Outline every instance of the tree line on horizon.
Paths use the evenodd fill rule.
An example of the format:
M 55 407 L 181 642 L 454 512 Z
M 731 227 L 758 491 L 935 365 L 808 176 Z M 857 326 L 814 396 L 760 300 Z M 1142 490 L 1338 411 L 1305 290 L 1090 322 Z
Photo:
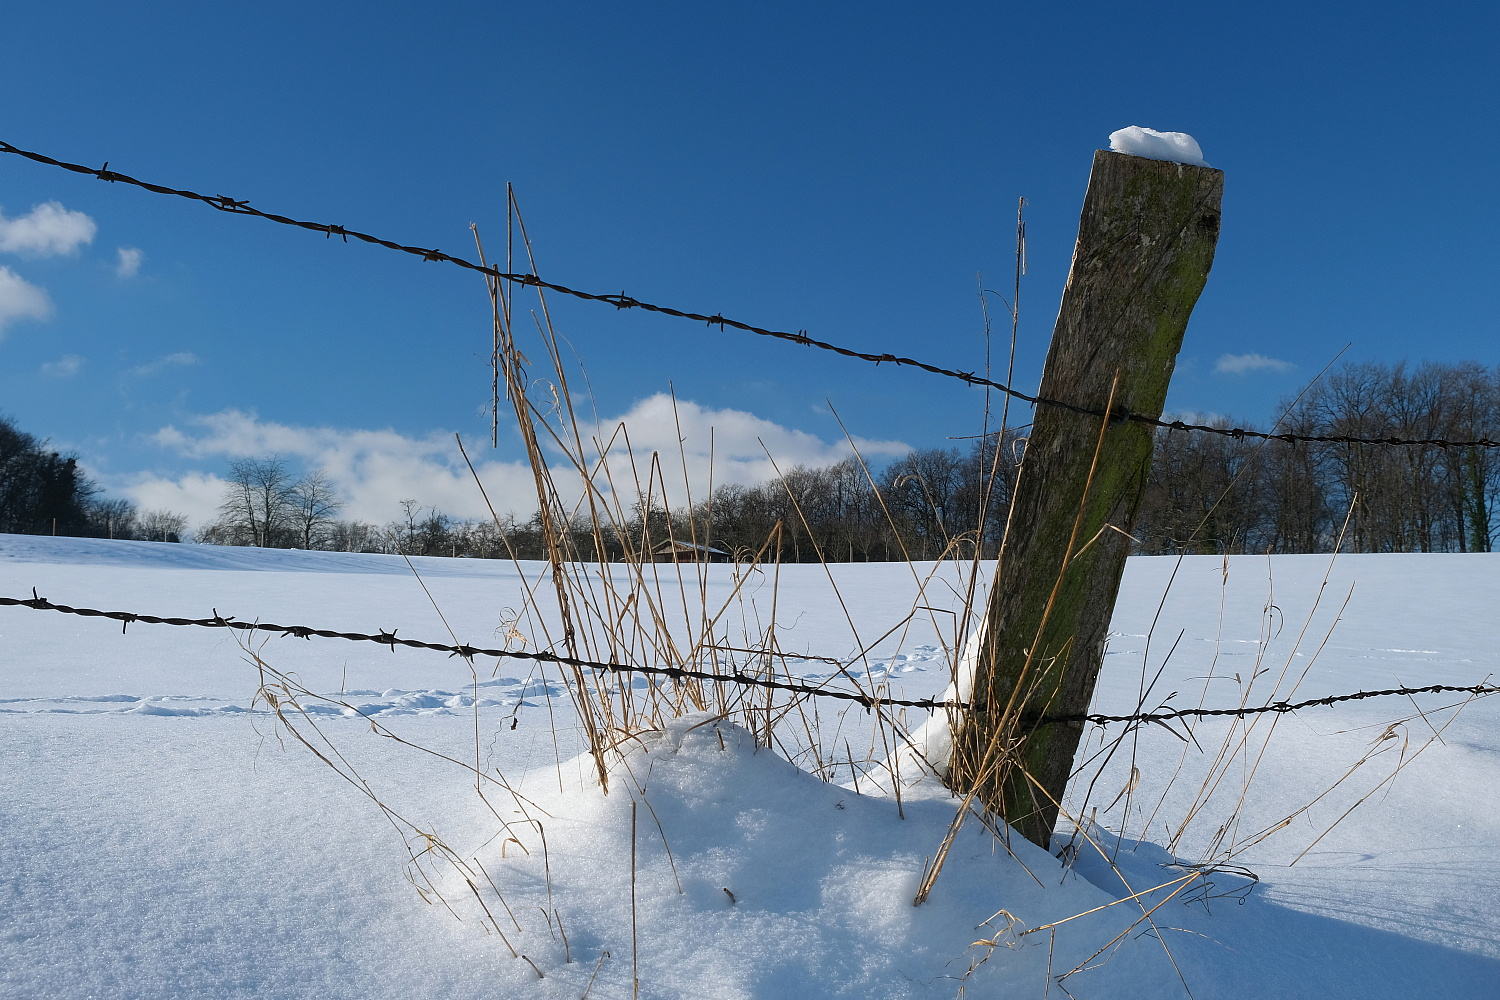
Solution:
M 773 483 L 723 485 L 690 509 L 666 510 L 658 498 L 636 498 L 619 523 L 596 527 L 583 512 L 557 518 L 565 525 L 567 549 L 588 559 L 619 560 L 671 540 L 702 543 L 732 555 L 754 555 L 775 535 L 783 561 L 871 561 L 939 558 L 963 525 L 976 523 L 981 505 L 988 501 L 987 535 L 998 540 L 1013 461 L 996 460 L 995 447 L 977 442 L 972 449 L 921 449 L 870 473 L 853 457 L 828 467 L 794 467 Z M 540 514 L 472 520 L 451 517 L 414 499 L 400 501 L 401 516 L 383 525 L 337 518 L 343 505 L 333 484 L 320 469 L 296 479 L 283 460 L 275 457 L 233 460 L 218 518 L 198 531 L 197 540 L 203 543 L 459 557 L 546 559 L 547 532 Z M 987 488 L 990 474 L 998 469 L 999 485 Z
M 1363 552 L 1489 552 L 1496 537 L 1496 503 L 1500 496 L 1500 452 L 1480 447 L 1261 442 L 1210 434 L 1163 431 L 1157 437 L 1152 472 L 1134 532 L 1140 553 L 1298 553 L 1340 551 Z M 1500 440 L 1500 371 L 1476 363 L 1397 365 L 1348 363 L 1317 380 L 1286 405 L 1274 432 L 1358 438 L 1451 441 Z
M 1132 532 L 1138 554 L 1272 553 L 1357 552 L 1490 552 L 1496 535 L 1496 504 L 1500 497 L 1500 458 L 1490 449 L 1264 442 L 1210 434 L 1164 430 L 1157 433 L 1152 470 Z M 586 517 L 566 518 L 569 550 L 591 558 L 618 559 L 670 539 L 708 545 L 741 559 L 762 552 L 789 562 L 923 560 L 949 555 L 994 557 L 1005 528 L 1009 500 L 1024 450 L 1023 433 L 1013 430 L 958 448 L 920 449 L 871 471 L 853 457 L 828 467 L 793 467 L 778 481 L 722 485 L 688 511 L 637 500 L 623 523 L 596 531 Z M 1500 439 L 1500 371 L 1473 363 L 1398 365 L 1349 363 L 1313 383 L 1287 404 L 1274 431 L 1311 435 L 1447 440 Z M 405 500 L 402 517 L 383 526 L 329 520 L 316 547 L 488 558 L 545 559 L 548 547 L 540 516 L 467 522 Z M 1235 422 L 1221 417 L 1210 422 L 1226 429 Z
M 140 510 L 135 503 L 119 498 L 107 499 L 98 485 L 82 472 L 75 456 L 60 454 L 32 435 L 20 430 L 12 420 L 0 415 L 0 533 L 40 534 L 178 542 L 186 535 L 188 517 L 166 510 Z
M 1138 554 L 1330 552 L 1454 552 L 1491 551 L 1500 492 L 1500 457 L 1483 448 L 1268 443 L 1213 434 L 1159 430 L 1152 470 L 1132 532 Z M 826 467 L 795 467 L 773 482 L 722 485 L 689 508 L 665 510 L 658 497 L 635 499 L 621 523 L 595 527 L 584 514 L 556 516 L 572 554 L 615 561 L 672 540 L 708 545 L 739 559 L 848 562 L 995 556 L 1025 445 L 1024 428 L 975 439 L 964 447 L 920 449 L 870 470 L 854 457 Z M 196 532 L 196 541 L 211 544 L 483 558 L 546 559 L 549 539 L 540 514 L 475 521 L 452 517 L 413 498 L 400 502 L 400 516 L 382 525 L 338 518 L 344 504 L 334 482 L 320 469 L 296 478 L 282 459 L 234 459 L 217 519 Z M 1350 363 L 1318 380 L 1287 404 L 1274 432 L 1453 441 L 1500 437 L 1500 371 L 1473 363 L 1405 365 Z M 185 536 L 186 518 L 166 511 L 139 512 L 129 501 L 104 499 L 75 463 L 0 418 L 0 531 L 38 534 L 55 533 L 173 541 Z

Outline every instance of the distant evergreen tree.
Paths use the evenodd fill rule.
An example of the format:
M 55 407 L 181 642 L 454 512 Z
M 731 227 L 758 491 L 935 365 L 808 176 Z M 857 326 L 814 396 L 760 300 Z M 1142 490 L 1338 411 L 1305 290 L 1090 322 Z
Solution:
M 30 534 L 87 535 L 96 534 L 90 516 L 93 498 L 100 490 L 79 470 L 76 458 L 47 449 L 45 442 L 19 430 L 11 420 L 0 416 L 0 532 Z
M 187 517 L 166 510 L 139 512 L 135 504 L 125 499 L 106 499 L 97 485 L 80 471 L 76 457 L 49 449 L 46 442 L 18 429 L 13 421 L 0 415 L 0 533 L 43 534 L 178 542 L 186 530 Z

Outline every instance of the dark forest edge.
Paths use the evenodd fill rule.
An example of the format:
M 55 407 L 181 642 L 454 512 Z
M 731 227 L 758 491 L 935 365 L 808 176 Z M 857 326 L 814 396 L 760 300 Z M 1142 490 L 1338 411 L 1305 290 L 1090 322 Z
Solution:
M 1152 474 L 1132 532 L 1139 554 L 1330 552 L 1348 520 L 1342 549 L 1357 552 L 1490 552 L 1500 487 L 1500 457 L 1487 449 L 1255 442 L 1214 435 L 1162 430 L 1156 437 Z M 573 550 L 614 561 L 674 541 L 709 545 L 739 560 L 760 556 L 789 562 L 922 560 L 995 555 L 1024 446 L 1024 429 L 977 440 L 967 447 L 922 449 L 868 472 L 856 457 L 822 468 L 794 467 L 776 482 L 722 485 L 693 507 L 668 511 L 641 499 L 625 523 L 597 530 L 584 513 L 573 519 Z M 335 484 L 318 469 L 298 479 L 275 457 L 233 460 L 218 518 L 195 533 L 206 544 L 482 558 L 546 558 L 541 516 L 464 521 L 410 499 L 401 503 L 401 517 L 382 525 L 337 518 L 343 506 Z M 1474 363 L 1403 365 L 1350 363 L 1313 384 L 1290 405 L 1275 431 L 1302 434 L 1451 439 L 1500 438 L 1500 372 Z M 186 537 L 187 517 L 166 511 L 140 511 L 127 500 L 107 500 L 76 463 L 0 417 L 0 532 L 176 541 Z
M 165 510 L 142 511 L 129 500 L 104 498 L 101 489 L 79 469 L 76 456 L 64 455 L 47 447 L 47 442 L 22 431 L 9 419 L 0 415 L 0 533 L 37 534 L 178 542 L 186 535 L 188 517 Z

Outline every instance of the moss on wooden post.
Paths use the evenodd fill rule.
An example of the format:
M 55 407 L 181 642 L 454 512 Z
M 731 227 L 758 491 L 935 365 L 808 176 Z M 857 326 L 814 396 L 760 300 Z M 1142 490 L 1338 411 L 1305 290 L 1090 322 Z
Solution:
M 1047 847 L 1083 730 L 1082 723 L 1035 724 L 1038 716 L 1085 713 L 1102 663 L 1105 639 L 1130 543 L 1129 537 L 1153 457 L 1153 428 L 1134 422 L 1110 422 L 1053 406 L 1039 406 L 1024 453 L 1011 520 L 990 598 L 972 700 L 976 707 L 958 725 L 948 784 L 963 792 L 977 789 L 978 799 L 1031 841 Z M 1223 173 L 1214 169 L 1097 151 L 1084 204 L 1075 253 L 1040 387 L 1041 396 L 1104 412 L 1113 388 L 1115 409 L 1159 417 L 1189 317 L 1209 274 L 1218 237 Z

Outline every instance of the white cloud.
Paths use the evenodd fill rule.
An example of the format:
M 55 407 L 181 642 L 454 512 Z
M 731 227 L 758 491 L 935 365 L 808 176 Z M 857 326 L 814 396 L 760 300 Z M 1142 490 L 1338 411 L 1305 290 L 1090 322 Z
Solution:
M 44 363 L 40 370 L 42 374 L 51 376 L 64 377 L 75 375 L 85 363 L 86 359 L 76 354 L 66 354 L 57 361 Z
M 730 409 L 707 409 L 692 401 L 677 400 L 675 416 L 671 396 L 657 394 L 635 403 L 622 417 L 602 423 L 599 440 L 609 439 L 618 424 L 624 423 L 636 460 L 635 464 L 644 489 L 648 459 L 656 452 L 673 505 L 681 503 L 684 459 L 695 499 L 706 495 L 711 459 L 713 484 L 765 482 L 799 464 L 813 467 L 834 464 L 854 453 L 844 439 L 829 445 L 811 433 L 788 428 L 745 411 Z M 870 461 L 903 455 L 912 449 L 900 441 L 877 441 L 855 437 L 859 453 Z M 611 451 L 618 488 L 636 490 L 636 484 L 618 478 L 629 471 L 621 436 Z M 679 450 L 679 424 L 683 441 Z
M 169 425 L 153 436 L 156 443 L 194 459 L 280 456 L 324 469 L 338 486 L 347 503 L 341 516 L 380 524 L 397 518 L 401 499 L 411 498 L 455 516 L 469 518 L 488 517 L 488 511 L 450 434 L 442 431 L 423 438 L 410 438 L 391 431 L 348 430 L 326 427 L 298 427 L 259 420 L 255 415 L 234 409 L 193 419 L 187 433 Z M 145 476 L 130 488 L 132 497 L 159 497 L 151 503 L 190 513 L 186 505 L 192 501 L 195 524 L 212 519 L 223 491 L 218 477 L 195 473 L 174 481 Z M 528 465 L 482 460 L 475 454 L 476 466 L 498 512 L 527 512 L 536 506 Z M 178 506 L 165 502 L 176 495 Z
M 1296 366 L 1290 362 L 1272 358 L 1256 353 L 1239 355 L 1224 354 L 1219 357 L 1213 369 L 1214 374 L 1230 374 L 1237 375 L 1260 371 L 1283 372 L 1294 370 Z
M 0 337 L 4 337 L 4 327 L 15 319 L 28 317 L 40 320 L 48 318 L 53 313 L 50 299 L 44 290 L 27 282 L 7 267 L 0 266 Z
M 144 252 L 137 248 L 131 247 L 118 247 L 117 252 L 117 261 L 115 273 L 118 278 L 125 279 L 134 278 L 138 274 L 145 257 Z
M 196 355 L 190 352 L 176 352 L 156 359 L 150 362 L 130 368 L 127 373 L 134 376 L 147 376 L 168 367 L 183 367 L 196 365 L 200 362 Z
M 81 245 L 92 242 L 97 230 L 95 222 L 85 213 L 67 210 L 58 202 L 50 201 L 36 206 L 26 215 L 8 220 L 0 213 L 0 252 L 14 253 L 32 256 L 49 256 L 75 253 Z
M 117 490 L 139 505 L 142 510 L 165 509 L 187 515 L 192 526 L 201 526 L 214 520 L 224 492 L 224 482 L 218 475 L 193 472 L 175 479 L 148 474 L 139 474 L 125 481 Z
M 484 518 L 490 514 L 449 431 L 414 439 L 391 430 L 349 430 L 326 427 L 298 427 L 260 420 L 255 414 L 232 409 L 192 419 L 185 431 L 170 425 L 153 435 L 155 442 L 186 457 L 199 460 L 278 455 L 326 470 L 348 502 L 342 516 L 381 524 L 395 519 L 402 499 L 412 498 L 456 517 Z M 848 443 L 827 444 L 814 435 L 784 427 L 742 410 L 710 410 L 690 401 L 678 401 L 675 420 L 670 397 L 659 395 L 640 401 L 619 419 L 601 421 L 597 436 L 603 444 L 623 421 L 634 452 L 635 466 L 643 485 L 656 452 L 674 504 L 681 502 L 682 460 L 678 450 L 678 420 L 694 497 L 706 495 L 712 438 L 714 484 L 761 482 L 776 474 L 759 442 L 763 442 L 783 471 L 797 464 L 815 466 L 836 462 L 852 453 Z M 122 490 L 143 506 L 164 507 L 189 513 L 199 525 L 213 518 L 223 486 L 215 475 L 194 473 L 175 479 L 143 475 Z M 472 445 L 469 452 L 496 512 L 524 515 L 536 509 L 535 488 L 530 467 L 526 463 L 487 459 Z M 636 489 L 622 436 L 609 448 L 615 486 L 633 493 Z M 903 454 L 910 449 L 900 442 L 856 440 L 862 454 L 873 460 Z M 553 470 L 560 489 L 567 490 L 577 479 L 561 461 Z

